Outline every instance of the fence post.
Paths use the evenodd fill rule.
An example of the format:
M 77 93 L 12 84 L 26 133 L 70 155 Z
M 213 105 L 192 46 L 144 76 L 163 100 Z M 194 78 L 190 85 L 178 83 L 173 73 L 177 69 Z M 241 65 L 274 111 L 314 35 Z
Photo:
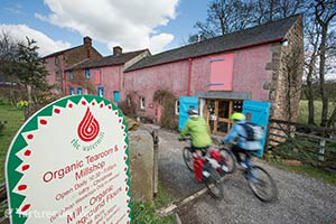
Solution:
M 319 150 L 320 156 L 318 156 L 318 159 L 321 161 L 325 161 L 325 156 L 324 158 L 325 151 L 326 141 L 325 139 L 321 139 L 320 142 L 320 148 Z
M 152 132 L 154 147 L 154 167 L 153 178 L 154 196 L 156 196 L 158 192 L 158 167 L 159 159 L 158 155 L 159 147 L 159 141 L 158 132 L 157 130 L 153 130 Z

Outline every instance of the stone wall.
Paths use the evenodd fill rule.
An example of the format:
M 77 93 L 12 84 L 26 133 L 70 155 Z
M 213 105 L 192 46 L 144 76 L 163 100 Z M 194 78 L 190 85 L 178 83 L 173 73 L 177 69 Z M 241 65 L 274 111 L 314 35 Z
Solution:
M 300 100 L 304 58 L 303 51 L 303 43 L 302 20 L 298 19 L 294 26 L 289 31 L 286 36 L 288 43 L 287 47 L 285 43 L 274 44 L 272 47 L 272 63 L 268 65 L 266 69 L 273 69 L 271 89 L 269 98 L 272 103 L 272 118 L 282 120 L 296 122 L 298 117 L 299 102 Z
M 269 99 L 272 104 L 271 113 L 271 118 L 274 119 L 295 122 L 297 122 L 299 110 L 299 103 L 301 94 L 301 90 L 303 70 L 304 55 L 303 42 L 302 19 L 300 18 L 290 30 L 285 37 L 288 41 L 288 45 L 285 43 L 277 43 L 273 44 L 271 49 L 272 53 L 272 62 L 267 64 L 266 69 L 272 71 L 272 81 L 270 87 Z M 284 132 L 276 129 L 271 129 L 270 133 L 277 135 L 284 135 Z M 294 131 L 293 127 L 282 125 L 283 128 L 287 131 Z M 280 142 L 286 139 L 272 136 L 272 139 Z M 277 124 L 271 124 L 270 127 L 278 128 Z M 277 145 L 274 141 L 271 146 L 273 147 Z

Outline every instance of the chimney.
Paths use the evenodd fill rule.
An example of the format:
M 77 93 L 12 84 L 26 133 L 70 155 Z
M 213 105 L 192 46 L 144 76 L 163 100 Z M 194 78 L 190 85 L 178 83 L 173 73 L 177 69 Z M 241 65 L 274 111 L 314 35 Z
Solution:
M 89 36 L 87 36 L 83 38 L 83 45 L 87 52 L 87 58 L 91 58 L 91 54 L 92 40 Z
M 83 38 L 83 43 L 85 47 L 91 47 L 92 45 L 92 39 L 88 36 L 87 36 Z
M 113 47 L 113 55 L 116 56 L 123 54 L 122 53 L 122 48 L 120 46 L 117 46 Z

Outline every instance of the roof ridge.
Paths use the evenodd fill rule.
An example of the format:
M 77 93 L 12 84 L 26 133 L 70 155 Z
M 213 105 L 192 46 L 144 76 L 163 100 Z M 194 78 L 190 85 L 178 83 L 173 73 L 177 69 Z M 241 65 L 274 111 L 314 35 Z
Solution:
M 148 50 L 149 52 L 149 49 L 147 48 L 143 49 L 134 51 L 124 52 L 126 53 L 123 52 L 122 54 L 118 55 L 113 55 L 113 54 L 102 57 L 100 60 L 105 58 L 114 57 L 122 56 L 127 54 L 136 53 L 142 52 Z
M 257 25 L 238 31 L 215 37 L 198 42 L 167 50 L 145 58 L 141 60 L 125 70 L 126 72 L 139 69 L 180 60 L 188 58 L 192 58 L 226 51 L 268 42 L 273 41 L 277 41 L 285 36 L 288 31 L 297 19 L 293 20 L 295 17 L 299 18 L 302 14 L 296 14 L 282 19 L 276 20 L 259 25 Z
M 65 49 L 54 52 L 42 57 L 43 58 L 45 59 L 46 58 L 56 55 L 61 54 L 68 51 L 84 46 L 85 45 L 79 45 L 77 46 L 76 46 Z
M 251 27 L 244 29 L 232 32 L 222 35 L 217 36 L 207 39 L 205 39 L 195 43 L 191 43 L 180 47 L 178 47 L 161 52 L 151 56 L 156 56 L 161 54 L 164 53 L 186 47 L 193 45 L 195 45 L 206 42 L 210 40 L 218 39 L 226 37 L 240 33 L 247 32 L 245 31 L 252 30 L 258 28 L 265 27 L 263 26 L 269 25 L 280 22 L 284 20 L 288 20 L 293 17 L 299 17 L 302 15 L 300 14 L 296 14 L 291 16 L 276 20 L 270 21 L 267 22 L 259 25 L 255 25 Z

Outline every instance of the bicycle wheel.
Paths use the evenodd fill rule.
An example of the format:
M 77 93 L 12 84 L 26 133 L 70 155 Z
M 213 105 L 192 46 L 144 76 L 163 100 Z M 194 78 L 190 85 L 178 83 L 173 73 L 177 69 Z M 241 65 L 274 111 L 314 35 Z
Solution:
M 211 167 L 207 170 L 209 173 L 209 177 L 205 178 L 205 184 L 209 191 L 210 195 L 214 198 L 218 199 L 222 199 L 224 194 L 223 193 L 223 185 L 221 180 L 221 176 L 219 172 L 215 169 Z
M 186 165 L 189 170 L 192 171 L 194 170 L 193 165 L 193 157 L 189 147 L 185 147 L 183 150 L 183 158 Z
M 222 158 L 220 162 L 221 165 L 225 165 L 227 168 L 227 170 L 222 170 L 226 173 L 233 173 L 236 169 L 236 164 L 233 153 L 229 149 L 225 148 L 221 148 L 220 150 L 221 158 Z
M 275 200 L 277 197 L 277 188 L 275 182 L 271 176 L 266 170 L 261 167 L 257 166 L 253 166 L 246 170 L 246 178 L 248 182 L 250 188 L 257 198 L 264 202 L 269 202 Z

